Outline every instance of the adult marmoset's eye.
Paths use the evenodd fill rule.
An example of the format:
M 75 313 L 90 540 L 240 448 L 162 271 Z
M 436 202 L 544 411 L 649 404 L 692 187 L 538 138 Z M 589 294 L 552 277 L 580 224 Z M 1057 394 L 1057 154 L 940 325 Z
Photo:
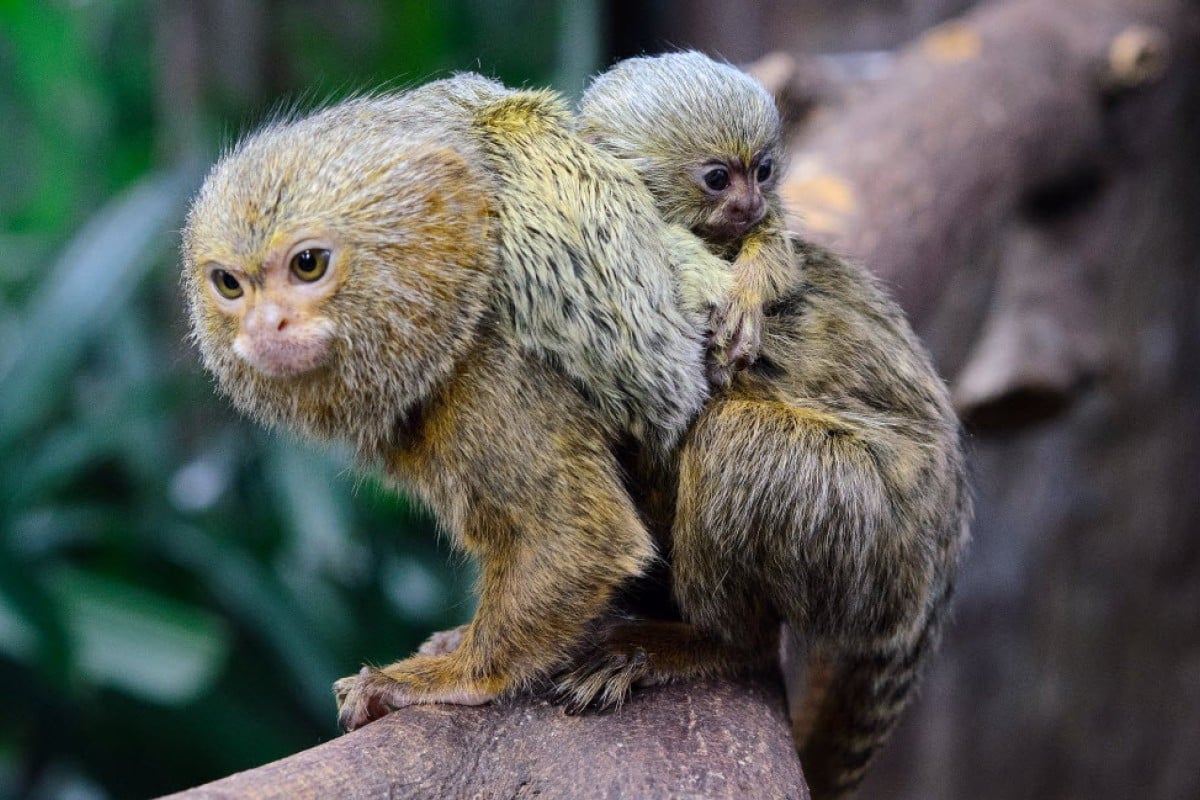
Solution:
M 309 248 L 296 253 L 291 259 L 290 266 L 292 273 L 302 281 L 313 282 L 321 278 L 326 272 L 330 259 L 330 251 L 325 249 Z
M 239 281 L 229 271 L 218 269 L 211 272 L 211 278 L 215 287 L 220 295 L 228 299 L 235 299 L 240 297 L 244 294 L 244 290 Z
M 758 166 L 756 174 L 756 180 L 760 183 L 766 182 L 771 176 L 773 172 L 773 161 L 769 158 L 763 160 Z
M 730 183 L 729 173 L 724 167 L 716 167 L 709 170 L 704 174 L 703 179 L 706 186 L 713 191 L 721 191 L 728 187 Z

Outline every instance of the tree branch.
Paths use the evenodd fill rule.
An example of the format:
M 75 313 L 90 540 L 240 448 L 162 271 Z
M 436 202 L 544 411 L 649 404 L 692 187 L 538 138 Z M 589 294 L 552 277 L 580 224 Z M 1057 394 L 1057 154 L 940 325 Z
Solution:
M 408 707 L 352 733 L 289 757 L 170 797 L 180 800 L 213 800 L 229 798 L 464 798 L 679 798 L 784 798 L 802 800 L 808 796 L 792 742 L 781 689 L 766 682 L 705 682 L 642 690 L 622 708 L 610 713 L 566 716 L 560 708 L 534 698 L 521 698 L 505 704 L 474 707 L 437 705 Z

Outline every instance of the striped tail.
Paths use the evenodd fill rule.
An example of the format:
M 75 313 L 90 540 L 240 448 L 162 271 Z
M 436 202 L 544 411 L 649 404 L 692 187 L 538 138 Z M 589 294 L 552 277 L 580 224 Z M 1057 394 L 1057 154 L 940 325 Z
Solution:
M 916 686 L 922 664 L 936 645 L 938 624 L 931 617 L 917 636 L 906 645 L 883 647 L 863 653 L 843 653 L 834 658 L 814 653 L 816 663 L 810 665 L 805 711 L 794 721 L 801 761 L 813 800 L 836 800 L 850 796 L 860 783 L 870 763 L 894 729 Z

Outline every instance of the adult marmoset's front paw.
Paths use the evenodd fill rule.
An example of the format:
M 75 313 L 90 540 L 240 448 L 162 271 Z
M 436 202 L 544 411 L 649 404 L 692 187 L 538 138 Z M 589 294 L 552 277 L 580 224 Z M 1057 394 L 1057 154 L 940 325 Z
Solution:
M 445 703 L 465 705 L 478 705 L 495 699 L 500 691 L 499 682 L 467 679 L 451 655 L 418 655 L 380 669 L 365 667 L 357 674 L 337 681 L 333 686 L 338 705 L 340 727 L 347 732 L 357 729 L 398 709 L 418 703 Z
M 385 677 L 378 670 L 364 666 L 358 674 L 340 679 L 334 685 L 334 693 L 337 701 L 339 726 L 346 732 L 352 731 L 399 708 L 409 704 L 399 684 Z

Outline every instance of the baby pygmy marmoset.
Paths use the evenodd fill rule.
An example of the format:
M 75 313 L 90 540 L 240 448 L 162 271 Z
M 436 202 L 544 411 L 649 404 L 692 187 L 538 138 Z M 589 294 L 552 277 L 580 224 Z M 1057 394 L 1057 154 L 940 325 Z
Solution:
M 753 361 L 760 347 L 763 305 L 775 299 L 793 282 L 795 265 L 777 188 L 782 168 L 781 123 L 773 98 L 762 85 L 737 68 L 692 51 L 623 60 L 591 81 L 580 103 L 577 125 L 583 137 L 632 165 L 651 192 L 663 217 L 696 233 L 721 257 L 734 260 L 732 292 L 715 312 L 711 374 L 717 384 L 728 383 L 730 371 L 743 368 Z
M 674 476 L 656 471 L 634 479 L 661 488 L 645 497 L 668 499 L 646 518 L 661 521 L 653 533 L 670 548 L 671 588 L 686 623 L 630 622 L 613 625 L 604 643 L 560 684 L 563 695 L 573 705 L 618 703 L 634 683 L 735 672 L 776 662 L 781 621 L 803 641 L 809 667 L 805 708 L 794 724 L 813 798 L 842 797 L 853 790 L 907 703 L 945 615 L 970 515 L 958 426 L 944 386 L 902 315 L 861 269 L 784 233 L 774 179 L 762 166 L 777 163 L 778 119 L 769 96 L 746 75 L 694 52 L 623 61 L 595 81 L 582 102 L 580 129 L 586 137 L 636 166 L 667 219 L 685 224 L 726 255 L 736 255 L 734 307 L 763 312 L 761 357 L 709 403 L 683 439 Z M 729 179 L 741 203 L 753 179 L 764 209 L 734 225 L 713 172 Z

